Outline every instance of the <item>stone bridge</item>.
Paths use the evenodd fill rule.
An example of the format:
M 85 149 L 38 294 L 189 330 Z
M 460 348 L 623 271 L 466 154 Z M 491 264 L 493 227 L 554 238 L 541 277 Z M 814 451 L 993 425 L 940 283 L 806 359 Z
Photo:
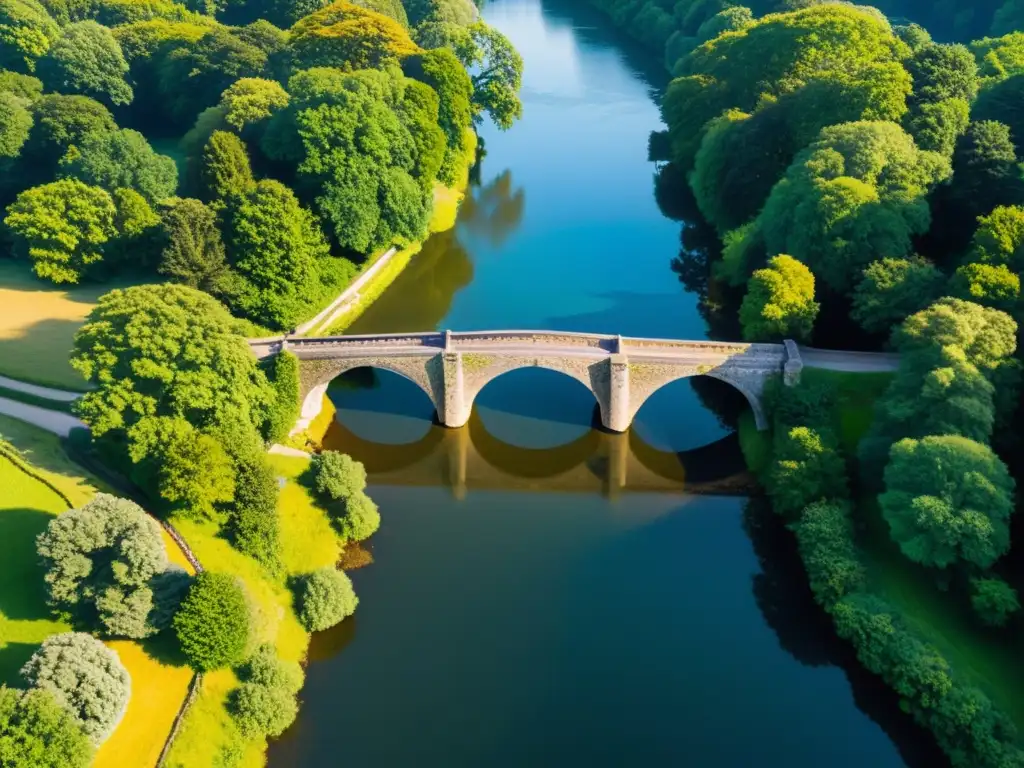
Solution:
M 279 337 L 249 340 L 250 346 L 259 359 L 286 349 L 300 359 L 301 416 L 295 431 L 305 429 L 319 412 L 329 382 L 345 371 L 365 366 L 392 371 L 414 382 L 429 397 L 436 410 L 438 422 L 449 427 L 460 427 L 468 423 L 476 396 L 490 381 L 509 371 L 527 367 L 539 367 L 557 371 L 578 380 L 593 393 L 599 407 L 602 425 L 612 432 L 626 432 L 645 401 L 661 387 L 678 380 L 705 374 L 739 389 L 749 403 L 759 430 L 768 427 L 760 396 L 769 377 L 781 375 L 789 386 L 798 381 L 803 364 L 800 351 L 795 342 L 750 344 L 639 338 L 606 335 L 539 331 L 443 332 L 311 338 Z

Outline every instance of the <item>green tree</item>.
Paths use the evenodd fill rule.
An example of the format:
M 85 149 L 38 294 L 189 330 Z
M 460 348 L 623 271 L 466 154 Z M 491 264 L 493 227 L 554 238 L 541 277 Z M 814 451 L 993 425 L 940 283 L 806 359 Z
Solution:
M 360 492 L 346 498 L 339 504 L 333 506 L 330 511 L 334 514 L 334 521 L 342 540 L 346 542 L 356 542 L 365 540 L 374 534 L 379 528 L 381 520 L 378 507 L 365 492 Z
M 177 201 L 166 209 L 161 219 L 165 244 L 159 266 L 160 273 L 191 288 L 196 288 L 209 292 L 216 292 L 224 285 L 228 272 L 225 250 L 215 212 L 198 200 L 186 198 Z
M 47 51 L 60 34 L 59 27 L 42 4 L 36 0 L 0 0 L 0 68 L 8 69 L 20 72 L 32 72 L 35 68 L 36 63 Z
M 978 218 L 978 227 L 973 237 L 967 259 L 969 263 L 987 264 L 996 266 L 1003 265 L 1015 271 L 1024 271 L 1024 208 L 1004 206 L 996 207 L 989 215 Z
M 238 137 L 226 131 L 214 131 L 204 146 L 200 176 L 203 197 L 215 209 L 223 208 L 229 201 L 250 191 L 255 183 L 253 177 L 246 147 Z
M 909 109 L 903 124 L 921 149 L 936 151 L 948 156 L 952 154 L 958 137 L 964 133 L 969 121 L 969 106 L 978 93 L 979 81 L 976 62 L 972 53 L 964 45 L 944 45 L 926 43 L 916 47 L 906 64 L 913 81 L 913 91 L 908 103 Z
M 21 674 L 28 685 L 50 692 L 58 703 L 65 707 L 79 724 L 92 743 L 97 746 L 107 739 L 120 722 L 126 710 L 130 696 L 131 682 L 129 674 L 121 662 L 116 652 L 108 648 L 100 641 L 84 633 L 68 632 L 47 637 L 21 670 Z
M 231 85 L 222 94 L 220 104 L 225 108 L 225 122 L 240 132 L 248 126 L 258 123 L 271 117 L 274 113 L 288 105 L 289 97 L 286 91 L 275 81 L 259 78 L 242 78 Z
M 129 128 L 112 131 L 102 131 L 86 134 L 62 162 L 67 174 L 87 184 L 104 188 L 111 193 L 118 188 L 127 188 L 138 191 L 151 206 L 175 194 L 178 182 L 177 168 L 173 159 L 155 152 L 142 134 Z
M 210 27 L 197 39 L 183 41 L 177 45 L 166 46 L 155 59 L 158 92 L 161 98 L 160 111 L 180 127 L 188 126 L 203 109 L 216 105 L 227 88 L 239 79 L 261 77 L 267 67 L 268 57 L 264 50 L 244 40 L 236 31 L 226 27 Z
M 263 411 L 272 399 L 272 393 L 235 321 L 219 303 L 202 292 L 179 285 L 147 285 L 113 290 L 102 297 L 75 336 L 72 364 L 95 388 L 76 402 L 76 410 L 97 437 L 113 429 L 127 429 L 145 416 L 181 416 L 200 429 L 235 420 L 256 426 L 263 422 Z
M 226 519 L 226 514 L 216 505 L 232 501 L 236 489 L 232 463 L 226 451 L 216 439 L 199 431 L 182 417 L 144 417 L 127 431 L 129 456 L 136 467 L 134 477 L 140 485 L 150 491 L 150 495 L 171 512 L 187 518 L 199 520 L 209 519 L 219 523 Z
M 402 102 L 398 106 L 398 114 L 401 121 L 411 135 L 415 148 L 415 161 L 410 174 L 427 191 L 432 193 L 434 183 L 437 178 L 445 156 L 446 144 L 445 134 L 438 124 L 439 114 L 439 99 L 437 94 L 429 85 L 410 79 L 406 79 Z
M 235 665 L 245 657 L 253 631 L 249 600 L 244 588 L 238 579 L 227 574 L 204 571 L 197 576 L 173 621 L 173 625 L 182 650 L 189 664 L 196 670 L 204 672 Z
M 299 618 L 305 628 L 311 632 L 323 631 L 337 624 L 354 613 L 358 603 L 351 581 L 345 573 L 332 567 L 324 567 L 305 576 L 299 582 L 297 597 Z
M 23 146 L 27 140 L 33 123 L 31 114 L 26 107 L 23 99 L 11 93 L 0 91 L 0 161 L 7 159 L 15 159 L 19 157 Z
M 272 573 L 280 571 L 280 552 L 279 519 L 277 507 L 278 493 L 277 474 L 269 463 L 263 442 L 252 429 L 236 423 L 219 426 L 216 436 L 229 453 L 233 464 L 235 481 L 234 499 L 225 506 L 229 517 L 227 531 L 236 549 L 252 557 Z
M 38 78 L 21 73 L 0 69 L 0 91 L 10 93 L 28 103 L 38 100 L 42 94 L 43 87 L 42 83 Z
M 910 136 L 894 123 L 858 122 L 824 128 L 818 140 L 799 154 L 783 180 L 775 186 L 755 226 L 769 253 L 788 253 L 808 266 L 815 275 L 837 292 L 847 292 L 851 283 L 866 265 L 883 256 L 902 257 L 911 254 L 913 238 L 927 231 L 931 221 L 926 195 L 932 186 L 950 175 L 949 165 L 939 154 L 918 150 Z
M 49 605 L 56 610 L 70 614 L 86 626 L 112 636 L 145 638 L 157 630 L 148 623 L 149 614 L 154 608 L 151 580 L 169 567 L 160 527 L 133 502 L 100 493 L 81 508 L 68 511 L 53 519 L 37 539 L 36 548 L 44 568 Z
M 301 666 L 294 662 L 285 662 L 277 657 L 272 646 L 267 645 L 260 648 L 238 671 L 242 683 L 232 694 L 228 705 L 229 711 L 242 733 L 248 736 L 280 736 L 295 720 L 298 710 L 296 697 L 304 682 L 304 676 Z
M 291 190 L 279 182 L 271 180 L 261 180 L 232 207 L 227 243 L 230 264 L 243 277 L 243 283 L 231 300 L 232 305 L 245 315 L 266 325 L 281 328 L 291 328 L 303 319 L 313 286 L 319 277 L 318 263 L 328 255 L 327 243 L 314 216 L 300 205 Z
M 870 333 L 882 333 L 888 331 L 907 317 L 927 307 L 945 292 L 946 278 L 941 271 L 930 262 L 920 257 L 902 259 L 884 258 L 871 263 L 864 269 L 862 277 L 854 292 L 851 317 Z
M 854 547 L 854 532 L 850 517 L 849 504 L 841 501 L 818 501 L 805 508 L 793 528 L 796 535 L 801 558 L 807 571 L 811 589 L 819 603 L 828 610 L 837 602 L 847 595 L 862 591 L 866 583 L 866 574 Z
M 790 429 L 776 440 L 774 460 L 767 481 L 767 486 L 772 498 L 773 507 L 778 513 L 791 520 L 797 519 L 804 508 L 817 501 L 845 498 L 848 494 L 844 459 L 837 449 L 836 439 L 829 429 L 816 430 L 805 426 L 797 426 Z
M 935 205 L 937 226 L 933 237 L 955 253 L 968 242 L 978 217 L 989 214 L 996 206 L 1024 203 L 1024 189 L 1015 148 L 1011 140 L 1008 126 L 997 122 L 982 121 L 971 123 L 957 144 L 953 157 L 953 176 L 948 186 L 940 189 Z
M 298 20 L 290 31 L 290 45 L 294 67 L 299 70 L 314 67 L 336 67 L 351 71 L 381 67 L 418 51 L 417 46 L 400 23 L 382 14 L 342 0 L 338 0 Z
M 522 83 L 522 58 L 505 36 L 481 20 L 468 26 L 434 22 L 424 24 L 418 34 L 418 40 L 425 49 L 450 48 L 470 72 L 473 91 L 471 105 L 476 117 L 485 111 L 498 128 L 506 131 L 522 115 L 522 106 L 519 95 Z
M 1020 277 L 1008 269 L 1006 265 L 996 265 L 976 263 L 969 263 L 958 268 L 950 281 L 949 295 L 1014 315 L 1020 307 Z
M 313 455 L 310 467 L 313 486 L 317 494 L 330 501 L 344 500 L 365 490 L 367 479 L 366 471 L 363 464 L 340 452 L 331 450 L 325 450 Z
M 767 268 L 755 271 L 740 309 L 740 317 L 744 338 L 751 341 L 760 341 L 789 338 L 805 341 L 810 338 L 819 306 L 814 300 L 814 276 L 802 263 L 787 255 L 780 255 L 771 259 Z
M 439 179 L 449 185 L 456 183 L 459 175 L 472 161 L 472 152 L 475 147 L 475 135 L 471 129 L 473 122 L 471 102 L 473 90 L 473 85 L 465 69 L 453 52 L 446 48 L 440 48 L 409 57 L 403 61 L 403 69 L 408 76 L 427 84 L 437 93 L 439 100 L 437 123 L 444 132 L 446 145 L 444 158 L 438 173 Z
M 907 557 L 924 565 L 945 568 L 961 560 L 986 569 L 1009 549 L 1009 518 L 1013 508 L 1014 483 L 1005 466 L 987 446 L 959 436 L 929 436 L 921 440 L 905 439 L 892 446 L 890 462 L 885 472 L 886 491 L 878 499 L 893 538 Z
M 668 125 L 675 160 L 685 171 L 691 168 L 708 122 L 731 108 L 750 114 L 760 105 L 821 79 L 840 79 L 854 92 L 863 85 L 875 91 L 872 108 L 858 117 L 868 120 L 899 120 L 906 109 L 906 98 L 911 89 L 910 76 L 900 64 L 909 52 L 905 44 L 895 37 L 885 18 L 853 5 L 825 4 L 783 14 L 771 14 L 738 31 L 718 37 L 697 48 L 678 65 L 679 76 L 670 84 L 662 105 L 663 118 Z M 837 120 L 824 115 L 814 115 L 820 126 L 852 119 L 846 114 Z M 846 105 L 839 99 L 832 103 L 845 113 Z
M 93 749 L 87 737 L 69 711 L 62 706 L 48 690 L 36 689 L 24 692 L 0 685 L 0 764 L 8 768 L 87 768 L 92 763 Z
M 115 217 L 114 221 L 117 237 L 110 241 L 104 249 L 105 264 L 113 269 L 121 265 L 130 265 L 129 268 L 143 268 L 150 269 L 158 263 L 161 246 L 160 237 L 160 217 L 150 206 L 144 197 L 133 189 L 121 188 L 113 190 L 112 197 L 115 208 Z
M 14 237 L 16 252 L 32 261 L 34 274 L 55 283 L 76 283 L 103 259 L 103 247 L 115 234 L 115 209 L 112 197 L 104 190 L 70 178 L 23 191 L 8 208 L 4 222 Z
M 971 604 L 977 614 L 986 625 L 997 627 L 1005 626 L 1013 615 L 1019 612 L 1021 606 L 1016 590 L 1000 578 L 972 578 L 971 583 Z
M 91 20 L 86 20 L 67 25 L 38 64 L 38 76 L 49 89 L 64 92 L 77 93 L 107 101 L 115 105 L 129 104 L 133 98 L 133 90 L 125 80 L 129 67 L 119 44 L 109 29 Z
M 116 125 L 110 111 L 97 101 L 86 96 L 57 94 L 45 94 L 33 103 L 31 109 L 34 123 L 23 149 L 20 167 L 26 173 L 28 185 L 50 182 L 56 174 L 60 160 L 71 146 L 79 144 L 84 136 L 91 133 L 116 130 Z

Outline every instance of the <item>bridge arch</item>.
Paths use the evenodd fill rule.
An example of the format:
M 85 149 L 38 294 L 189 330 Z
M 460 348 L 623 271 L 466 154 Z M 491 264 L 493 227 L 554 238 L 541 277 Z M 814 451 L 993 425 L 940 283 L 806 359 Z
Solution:
M 767 418 L 761 400 L 761 382 L 754 388 L 723 370 L 713 368 L 708 370 L 679 370 L 677 374 L 669 374 L 652 380 L 648 379 L 646 385 L 631 387 L 629 417 L 631 423 L 645 403 L 656 393 L 670 384 L 699 376 L 705 376 L 715 379 L 731 386 L 742 394 L 747 401 L 753 413 L 758 430 L 766 429 L 768 425 Z
M 434 409 L 434 418 L 438 419 L 441 412 L 438 406 L 439 399 L 435 391 L 434 379 L 424 360 L 380 357 L 371 359 L 363 358 L 339 359 L 317 367 L 315 374 L 302 383 L 301 390 L 300 417 L 292 433 L 304 431 L 322 411 L 324 398 L 331 382 L 344 373 L 361 368 L 369 368 L 391 372 L 411 382 L 426 395 Z
M 469 421 L 477 396 L 491 383 L 506 374 L 519 370 L 538 368 L 561 374 L 578 382 L 594 396 L 603 424 L 606 418 L 607 399 L 604 395 L 608 386 L 601 387 L 601 381 L 608 379 L 603 365 L 592 361 L 561 358 L 529 357 L 508 357 L 473 355 L 463 355 L 462 363 L 463 387 L 462 403 L 463 413 L 462 424 Z

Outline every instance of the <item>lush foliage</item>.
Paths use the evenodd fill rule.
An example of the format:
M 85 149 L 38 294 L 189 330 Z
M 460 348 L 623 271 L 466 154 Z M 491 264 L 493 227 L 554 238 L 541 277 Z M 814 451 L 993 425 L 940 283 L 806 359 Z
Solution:
M 91 185 L 101 187 L 111 193 L 122 188 L 137 191 L 152 205 L 172 196 L 177 189 L 178 175 L 174 161 L 169 157 L 155 153 L 142 133 L 132 130 L 122 130 L 93 132 L 84 135 L 62 162 L 67 174 Z
M 1013 508 L 1014 483 L 1005 466 L 988 447 L 959 436 L 930 436 L 921 440 L 905 439 L 892 446 L 890 462 L 885 471 L 886 492 L 879 497 L 884 516 L 891 529 L 893 538 L 907 557 L 926 566 L 946 567 L 961 560 L 986 569 L 1009 549 L 1009 518 Z
M 49 636 L 24 666 L 21 673 L 28 685 L 50 692 L 58 703 L 68 710 L 94 745 L 99 745 L 111 734 L 125 713 L 131 690 L 131 681 L 128 673 L 113 650 L 108 649 L 102 642 L 84 633 L 66 633 Z
M 240 668 L 239 673 L 242 683 L 233 693 L 229 704 L 231 715 L 244 735 L 280 736 L 295 720 L 298 710 L 296 697 L 304 682 L 304 675 L 299 663 L 283 661 L 276 657 L 273 647 L 263 646 Z
M 92 762 L 92 747 L 81 727 L 68 710 L 58 702 L 52 693 L 41 688 L 24 692 L 0 686 L 0 764 L 8 768 L 87 768 Z
M 162 628 L 151 624 L 150 616 L 157 611 L 152 583 L 169 565 L 159 526 L 131 501 L 99 493 L 95 498 L 81 508 L 69 511 L 53 519 L 37 541 L 37 550 L 46 571 L 45 578 L 50 606 L 69 613 L 86 626 L 100 630 L 108 635 L 138 638 L 145 637 Z
M 321 631 L 336 625 L 355 611 L 358 603 L 351 581 L 345 573 L 334 568 L 326 567 L 313 572 L 300 579 L 297 597 L 299 618 L 309 631 Z
M 362 541 L 376 532 L 380 524 L 380 515 L 376 505 L 365 492 L 366 482 L 366 472 L 364 466 L 347 455 L 336 451 L 323 451 L 314 457 L 311 467 L 314 488 L 319 495 L 331 503 L 329 507 L 341 536 L 346 541 Z
M 869 264 L 863 271 L 862 276 L 854 291 L 851 315 L 866 331 L 873 333 L 887 333 L 907 317 L 926 308 L 944 293 L 946 286 L 946 276 L 936 267 L 921 257 L 906 258 L 884 258 Z
M 184 285 L 211 293 L 219 293 L 228 275 L 228 268 L 224 245 L 215 212 L 198 200 L 187 198 L 176 201 L 165 210 L 161 222 L 164 244 L 159 263 L 159 272 Z
M 249 647 L 253 631 L 251 610 L 244 588 L 236 578 L 226 574 L 203 572 L 196 577 L 172 623 L 183 653 L 191 666 L 200 671 L 208 671 L 236 664 L 244 658 Z
M 804 341 L 809 340 L 819 307 L 814 300 L 814 277 L 805 265 L 790 256 L 780 255 L 771 259 L 767 268 L 755 271 L 751 277 L 747 293 L 740 309 L 740 317 L 744 338 L 753 341 L 764 341 L 788 338 Z
M 984 623 L 990 626 L 1001 627 L 1006 625 L 1012 616 L 1020 611 L 1020 603 L 1016 590 L 1003 580 L 996 578 L 976 578 L 971 581 L 972 594 L 971 599 L 972 606 Z
M 67 93 L 77 93 L 103 100 L 115 105 L 123 105 L 132 101 L 133 91 L 125 80 L 129 68 L 119 44 L 109 29 L 92 20 L 75 22 L 63 28 L 61 34 L 38 63 L 37 74 L 49 90 Z
M 242 336 L 235 331 L 235 323 L 222 306 L 205 294 L 182 286 L 144 286 L 114 290 L 102 297 L 76 336 L 72 365 L 98 387 L 84 396 L 75 407 L 97 436 L 114 429 L 126 429 L 147 415 L 181 417 L 197 428 L 238 420 L 243 423 L 262 424 L 264 407 L 271 401 L 272 392 Z

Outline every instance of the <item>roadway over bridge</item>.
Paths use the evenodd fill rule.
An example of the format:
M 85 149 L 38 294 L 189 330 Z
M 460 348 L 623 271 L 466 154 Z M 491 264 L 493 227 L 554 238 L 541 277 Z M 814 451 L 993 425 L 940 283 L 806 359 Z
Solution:
M 364 366 L 389 370 L 414 382 L 432 401 L 440 424 L 458 428 L 468 423 L 476 395 L 494 378 L 518 368 L 539 367 L 557 371 L 578 380 L 595 395 L 603 427 L 614 432 L 626 432 L 643 403 L 658 389 L 674 381 L 704 374 L 734 386 L 748 400 L 759 429 L 768 428 L 761 397 L 768 379 L 780 375 L 788 386 L 797 383 L 804 365 L 842 370 L 894 370 L 896 356 L 800 349 L 796 343 L 737 343 L 640 338 L 550 331 L 499 331 L 455 332 L 437 332 L 308 338 L 285 336 L 249 340 L 250 347 L 259 359 L 287 350 L 299 358 L 301 414 L 295 432 L 306 428 L 320 411 L 328 383 L 343 372 Z

